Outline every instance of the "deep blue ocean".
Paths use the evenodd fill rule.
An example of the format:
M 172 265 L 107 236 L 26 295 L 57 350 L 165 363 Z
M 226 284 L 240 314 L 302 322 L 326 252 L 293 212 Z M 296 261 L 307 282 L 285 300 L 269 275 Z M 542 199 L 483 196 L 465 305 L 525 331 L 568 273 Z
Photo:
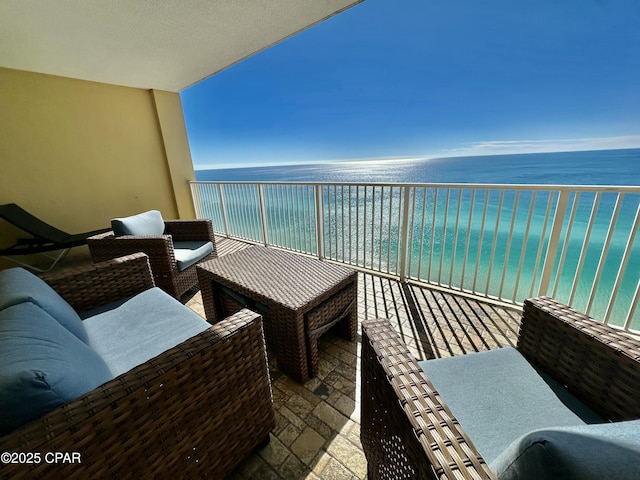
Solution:
M 203 170 L 196 170 L 197 181 L 255 181 L 346 182 L 450 183 L 531 184 L 590 185 L 640 185 L 640 149 L 523 154 L 427 159 L 358 161 L 295 165 Z
M 482 198 L 471 199 L 469 191 L 451 189 L 451 200 L 443 193 L 436 199 L 416 188 L 417 204 L 437 205 L 437 217 L 421 226 L 412 224 L 410 264 L 412 272 L 419 271 L 418 277 L 440 284 L 441 278 L 459 278 L 455 286 L 462 287 L 487 277 L 487 291 L 502 298 L 502 289 L 514 291 L 514 298 L 523 299 L 530 295 L 528 285 L 518 284 L 518 270 L 522 270 L 524 278 L 540 279 L 540 254 L 536 251 L 541 238 L 550 236 L 549 222 L 544 221 L 549 192 L 539 193 L 533 209 L 528 210 L 527 199 L 531 200 L 531 193 L 522 194 L 519 205 L 511 190 L 505 194 L 505 209 L 502 217 L 496 214 L 497 195 L 493 196 L 488 208 L 485 228 L 481 227 Z M 640 149 L 568 152 L 428 159 L 359 161 L 195 171 L 197 180 L 223 182 L 279 182 L 476 184 L 640 186 Z M 640 235 L 632 234 L 640 200 L 640 191 L 628 192 L 621 197 L 615 192 L 604 192 L 597 202 L 595 192 L 586 192 L 570 197 L 576 206 L 575 220 L 571 231 L 564 220 L 560 247 L 567 245 L 563 273 L 553 272 L 558 286 L 553 295 L 581 311 L 587 311 L 592 284 L 599 285 L 590 312 L 593 317 L 603 319 L 625 252 L 629 253 L 611 318 L 612 323 L 621 325 L 628 313 L 640 280 Z M 353 252 L 384 252 L 385 248 L 393 259 L 398 253 L 399 211 L 395 206 L 388 225 L 380 220 L 364 222 L 353 230 L 347 229 L 335 219 L 327 222 L 329 232 L 325 232 L 329 258 L 346 258 L 345 243 L 356 242 Z M 306 214 L 313 209 L 310 202 L 298 197 L 298 190 L 285 197 L 277 197 L 278 190 L 265 188 L 267 214 L 275 216 L 269 227 L 271 239 L 281 239 L 280 245 L 290 249 L 295 247 L 286 243 L 291 231 L 299 229 L 289 226 L 289 213 L 283 213 L 289 199 L 295 198 Z M 240 212 L 252 211 L 258 216 L 255 186 L 226 186 L 224 194 L 229 212 L 229 224 L 239 232 L 246 231 L 247 222 Z M 370 187 L 370 197 L 343 207 L 344 198 L 329 189 L 324 200 L 325 215 L 343 210 L 356 216 L 356 209 L 369 220 L 382 212 L 372 205 L 372 197 L 382 198 L 384 192 Z M 598 273 L 612 218 L 619 198 L 619 213 L 605 253 L 602 271 Z M 235 233 L 241 237 L 259 241 L 262 230 L 256 223 L 249 233 Z M 582 272 L 573 301 L 570 293 L 577 268 Z M 390 195 L 387 189 L 388 204 L 400 205 L 399 189 Z M 216 197 L 201 195 L 200 200 L 215 210 Z M 220 232 L 224 228 L 219 214 L 212 214 L 215 228 Z M 640 307 L 633 316 L 632 328 L 640 330 Z M 594 204 L 598 205 L 593 228 L 589 230 L 588 225 Z M 359 265 L 376 268 L 374 260 L 360 259 Z M 455 229 L 456 204 L 460 218 L 466 219 Z M 311 242 L 301 250 L 312 252 L 315 245 Z M 359 241 L 371 242 L 358 246 L 358 231 L 364 232 Z M 506 273 L 501 279 L 496 275 L 504 266 Z M 578 259 L 585 255 L 582 268 Z M 357 192 L 347 186 L 349 194 Z M 583 253 L 583 244 L 589 247 Z

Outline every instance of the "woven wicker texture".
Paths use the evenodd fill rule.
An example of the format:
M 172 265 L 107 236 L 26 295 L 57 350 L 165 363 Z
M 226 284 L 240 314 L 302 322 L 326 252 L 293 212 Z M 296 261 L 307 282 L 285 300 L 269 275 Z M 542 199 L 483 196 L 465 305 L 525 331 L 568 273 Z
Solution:
M 200 264 L 197 270 L 207 319 L 212 323 L 242 307 L 252 308 L 263 315 L 268 348 L 275 353 L 279 368 L 300 382 L 308 380 L 317 367 L 317 335 L 308 336 L 305 321 L 307 314 L 311 314 L 312 328 L 328 323 L 345 313 L 343 322 L 347 327 L 336 325 L 336 330 L 350 340 L 354 340 L 357 323 L 357 274 L 353 270 L 334 264 L 276 249 L 257 246 L 252 247 Z
M 483 479 L 495 477 L 460 425 L 386 318 L 363 322 L 361 439 L 368 464 L 368 479 Z M 638 400 L 640 365 L 640 342 L 615 328 L 601 324 L 547 297 L 526 300 L 517 346 L 523 354 L 569 388 L 576 396 L 606 418 L 615 420 L 639 418 Z M 608 398 L 603 392 L 608 389 Z
M 151 267 L 156 285 L 171 295 L 178 299 L 186 292 L 197 285 L 196 265 L 191 266 L 182 271 L 178 270 L 174 252 L 173 241 L 211 241 L 214 247 L 213 252 L 199 262 L 208 260 L 216 257 L 216 247 L 211 220 L 165 220 L 165 234 L 158 236 L 132 236 L 128 235 L 117 237 L 111 232 L 89 237 L 87 241 L 93 262 L 99 262 L 138 252 L 142 252 L 148 255 Z
M 410 353 L 397 333 L 386 319 L 363 321 L 362 337 L 362 390 L 361 441 L 367 458 L 369 479 L 483 479 L 494 478 L 486 464 L 449 409 Z
M 99 263 L 69 270 L 43 274 L 39 276 L 44 280 L 66 300 L 77 312 L 82 313 L 116 301 L 125 298 L 133 296 L 155 286 L 147 255 L 139 252 L 131 255 L 125 256 Z
M 548 297 L 540 297 L 524 302 L 524 313 L 518 340 L 518 349 L 534 363 L 540 366 L 602 417 L 612 421 L 619 421 L 640 418 L 640 340 L 610 326 L 595 322 L 587 316 L 561 304 Z
M 222 478 L 236 466 L 258 445 L 265 441 L 275 425 L 275 421 L 261 317 L 249 310 L 243 310 L 160 355 L 0 439 L 0 452 L 80 452 L 82 464 L 49 464 L 45 462 L 30 465 L 2 464 L 2 478 L 22 479 L 49 478 L 81 479 L 97 478 Z

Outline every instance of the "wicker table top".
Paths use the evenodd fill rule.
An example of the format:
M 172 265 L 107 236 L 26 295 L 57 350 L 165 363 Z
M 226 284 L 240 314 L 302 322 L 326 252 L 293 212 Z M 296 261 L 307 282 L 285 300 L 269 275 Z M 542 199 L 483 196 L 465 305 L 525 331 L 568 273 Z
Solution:
M 213 275 L 226 279 L 288 308 L 295 310 L 302 308 L 356 273 L 351 269 L 316 259 L 276 249 L 259 246 L 253 246 L 237 252 L 204 262 L 199 266 Z

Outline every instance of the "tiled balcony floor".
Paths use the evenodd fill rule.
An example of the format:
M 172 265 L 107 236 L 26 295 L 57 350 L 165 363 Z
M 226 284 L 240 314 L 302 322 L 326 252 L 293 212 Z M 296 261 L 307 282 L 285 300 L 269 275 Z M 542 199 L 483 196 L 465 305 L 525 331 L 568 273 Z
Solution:
M 366 463 L 359 440 L 360 424 L 359 382 L 360 356 L 360 335 L 356 343 L 348 342 L 328 332 L 319 339 L 320 353 L 319 375 L 302 386 L 278 371 L 276 363 L 270 362 L 277 425 L 267 446 L 252 455 L 229 477 L 234 480 L 257 479 L 263 480 L 278 479 L 344 479 L 349 480 L 366 478 Z M 359 277 L 359 321 L 369 318 L 388 317 L 416 358 L 442 357 L 490 349 L 515 344 L 520 314 L 518 309 L 506 308 L 456 295 L 419 287 L 372 275 L 361 273 Z M 220 256 L 244 248 L 246 244 L 219 237 L 217 244 Z M 205 316 L 199 292 L 186 303 L 195 311 Z

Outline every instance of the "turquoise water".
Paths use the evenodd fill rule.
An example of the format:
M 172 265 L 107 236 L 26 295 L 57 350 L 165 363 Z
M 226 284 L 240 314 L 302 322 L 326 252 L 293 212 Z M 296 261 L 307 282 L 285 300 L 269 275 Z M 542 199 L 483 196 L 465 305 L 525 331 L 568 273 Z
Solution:
M 500 198 L 500 190 L 478 191 L 473 199 L 471 189 L 416 189 L 410 195 L 408 274 L 412 277 L 467 290 L 488 291 L 492 295 L 521 301 L 535 292 L 540 280 L 558 193 L 523 191 L 517 196 L 513 190 L 503 191 L 501 212 L 497 208 Z M 197 180 L 263 182 L 375 182 L 597 185 L 640 186 L 640 149 L 622 150 L 392 161 L 358 162 L 196 171 Z M 590 191 L 578 195 L 570 194 L 548 293 L 584 312 L 593 284 L 598 284 L 590 314 L 596 318 L 603 318 L 627 244 L 640 199 L 640 193 L 627 193 L 621 202 L 618 218 L 602 270 L 598 271 L 603 246 L 617 199 L 616 193 L 602 193 L 589 243 L 584 241 L 596 195 Z M 403 198 L 400 188 L 348 187 L 324 188 L 325 256 L 398 274 Z M 313 194 L 311 187 L 282 188 L 265 186 L 265 208 L 270 242 L 311 253 L 316 251 Z M 257 239 L 262 235 L 256 187 L 243 187 L 239 190 L 225 188 L 230 227 L 240 236 Z M 640 276 L 640 241 L 634 241 L 610 321 L 621 325 L 629 309 Z M 570 298 L 580 257 L 585 259 L 574 296 Z M 573 208 L 575 212 L 571 235 L 567 235 L 568 220 Z M 634 315 L 633 328 L 640 329 L 640 311 Z M 561 260 L 564 266 L 558 277 L 558 267 Z M 486 215 L 482 221 L 486 202 Z

